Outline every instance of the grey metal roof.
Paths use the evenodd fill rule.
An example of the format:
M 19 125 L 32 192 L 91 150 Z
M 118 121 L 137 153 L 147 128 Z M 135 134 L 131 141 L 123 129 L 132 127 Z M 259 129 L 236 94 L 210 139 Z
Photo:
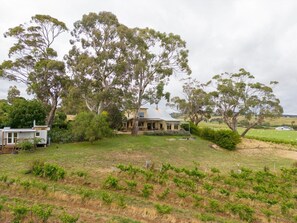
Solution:
M 173 122 L 178 122 L 181 120 L 176 119 L 171 117 L 170 114 L 165 111 L 165 109 L 158 108 L 158 109 L 151 107 L 149 108 L 147 108 L 147 117 L 146 117 L 147 119 L 156 120 L 161 120 Z
M 7 132 L 20 132 L 18 133 L 27 132 L 36 132 L 36 130 L 30 129 L 4 129 L 0 130 L 0 131 Z

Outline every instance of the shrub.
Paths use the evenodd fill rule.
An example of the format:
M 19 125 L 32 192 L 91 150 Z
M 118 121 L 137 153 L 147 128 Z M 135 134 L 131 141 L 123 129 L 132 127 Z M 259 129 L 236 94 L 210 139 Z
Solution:
M 240 138 L 239 134 L 230 130 L 217 130 L 219 131 L 215 131 L 214 143 L 215 143 L 223 148 L 230 150 L 234 150 L 235 149 L 237 144 L 240 143 Z
M 216 144 L 223 148 L 230 150 L 234 150 L 235 149 L 237 144 L 240 143 L 240 135 L 237 133 L 230 130 L 216 130 L 209 128 L 199 128 L 191 122 L 191 133 Z
M 49 136 L 51 140 L 51 142 L 56 143 L 65 143 L 74 142 L 74 138 L 70 129 L 61 128 L 55 127 L 53 127 L 49 132 Z
M 46 223 L 49 218 L 52 214 L 52 212 L 53 208 L 51 207 L 47 207 L 39 205 L 34 205 L 31 210 L 32 210 L 33 213 L 44 223 Z
M 92 113 L 82 112 L 77 115 L 75 119 L 72 123 L 72 128 L 71 126 L 73 137 L 78 141 L 88 141 L 92 142 L 101 138 L 110 136 L 112 135 L 112 131 L 109 127 L 109 123 L 107 121 L 107 116 L 103 114 L 99 115 L 96 115 Z
M 46 177 L 52 180 L 56 181 L 60 179 L 64 179 L 65 175 L 65 170 L 57 165 L 53 164 L 46 163 L 36 160 L 38 161 L 34 161 L 30 171 L 33 175 L 41 177 Z
M 78 221 L 79 217 L 79 215 L 74 216 L 66 213 L 64 212 L 63 214 L 59 216 L 59 218 L 62 222 L 63 223 L 76 223 Z
M 190 134 L 190 132 L 183 129 L 182 129 L 178 131 L 158 131 L 160 130 L 156 131 L 148 132 L 144 132 L 144 135 L 155 136 L 189 136 Z
M 32 142 L 28 140 L 25 140 L 19 143 L 17 143 L 17 147 L 21 149 L 21 150 L 28 151 L 33 150 L 35 147 L 34 143 L 32 143 Z
M 144 184 L 144 186 L 142 190 L 142 196 L 146 198 L 148 198 L 151 194 L 153 190 L 153 185 L 149 184 Z
M 156 204 L 155 207 L 158 212 L 158 213 L 163 214 L 167 214 L 171 213 L 172 209 L 173 208 L 167 205 Z
M 119 182 L 118 178 L 112 176 L 108 176 L 108 177 L 105 181 L 103 186 L 105 187 L 103 188 L 112 189 L 110 188 L 115 189 L 119 189 L 119 185 L 118 182 Z

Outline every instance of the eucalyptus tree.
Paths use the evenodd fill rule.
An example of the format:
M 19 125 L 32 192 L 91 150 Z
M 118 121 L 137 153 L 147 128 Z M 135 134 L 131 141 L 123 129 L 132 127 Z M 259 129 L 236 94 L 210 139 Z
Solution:
M 47 117 L 47 125 L 52 126 L 53 121 L 58 102 L 64 90 L 68 80 L 65 70 L 64 62 L 58 60 L 58 53 L 53 49 L 53 45 L 58 36 L 67 30 L 66 24 L 48 15 L 36 15 L 31 18 L 29 25 L 25 23 L 10 29 L 3 36 L 14 38 L 16 41 L 10 49 L 8 55 L 10 60 L 3 61 L 0 67 L 0 73 L 3 77 L 13 81 L 21 82 L 27 85 L 28 92 L 36 95 L 37 99 L 41 101 L 50 108 Z
M 133 31 L 133 38 L 130 39 L 129 52 L 129 60 L 132 67 L 131 74 L 131 78 L 129 90 L 130 94 L 130 106 L 135 112 L 132 134 L 138 134 L 138 115 L 140 107 L 145 103 L 151 101 L 152 99 L 158 102 L 162 96 L 170 96 L 167 94 L 163 94 L 164 85 L 168 83 L 170 76 L 174 74 L 181 74 L 183 73 L 190 74 L 191 71 L 188 65 L 188 51 L 186 48 L 186 42 L 182 40 L 180 36 L 170 33 L 168 34 L 156 31 L 152 29 L 146 28 L 145 29 L 135 28 Z
M 211 116 L 213 109 L 213 103 L 212 99 L 211 94 L 206 91 L 205 89 L 208 84 L 209 83 L 203 84 L 201 83 L 195 79 L 189 78 L 188 78 L 184 84 L 183 87 L 184 98 L 176 97 L 172 98 L 172 100 L 171 100 L 186 117 L 192 122 L 196 125 L 197 125 L 206 118 L 209 119 Z
M 16 99 L 20 97 L 20 92 L 17 87 L 18 86 L 10 86 L 8 91 L 7 98 L 8 103 L 12 104 L 14 101 Z
M 121 98 L 122 89 L 128 84 L 127 71 L 128 64 L 126 59 L 127 51 L 127 38 L 129 33 L 129 29 L 120 23 L 115 15 L 109 12 L 101 12 L 97 13 L 90 13 L 86 15 L 83 15 L 82 19 L 74 23 L 74 28 L 71 34 L 73 38 L 71 41 L 72 48 L 66 57 L 68 66 L 72 73 L 75 85 L 79 90 L 82 97 L 88 109 L 93 112 L 99 114 L 108 106 Z
M 280 101 L 273 92 L 273 86 L 278 83 L 272 80 L 269 85 L 253 81 L 255 77 L 243 69 L 240 69 L 238 73 L 224 73 L 213 77 L 213 81 L 217 89 L 212 93 L 217 111 L 222 117 L 224 121 L 231 130 L 237 132 L 237 128 L 238 120 L 240 116 L 244 117 L 247 123 L 247 127 L 241 135 L 244 136 L 252 128 L 264 122 L 265 118 L 272 118 L 280 116 L 282 114 L 283 110 L 280 104 Z

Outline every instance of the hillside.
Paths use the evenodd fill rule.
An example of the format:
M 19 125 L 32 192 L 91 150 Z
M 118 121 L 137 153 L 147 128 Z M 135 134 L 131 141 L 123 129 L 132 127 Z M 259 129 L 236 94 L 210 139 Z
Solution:
M 296 169 L 292 169 L 292 165 L 297 159 L 296 152 L 287 150 L 287 147 L 251 140 L 243 141 L 238 150 L 233 152 L 212 147 L 209 142 L 197 138 L 193 140 L 186 140 L 181 137 L 125 136 L 120 136 L 110 139 L 106 139 L 93 143 L 79 143 L 55 145 L 32 152 L 21 153 L 17 155 L 0 155 L 0 186 L 1 190 L 0 201 L 0 222 L 9 222 L 13 220 L 21 222 L 51 222 L 75 222 L 77 216 L 77 222 L 200 222 L 204 221 L 215 222 L 276 222 L 295 222 L 296 218 L 296 192 L 297 173 Z M 38 160 L 41 167 L 49 163 L 51 170 L 36 177 L 36 169 L 32 172 L 32 162 Z M 65 169 L 65 177 L 56 181 L 51 180 L 46 176 L 54 173 L 55 167 L 59 170 Z M 146 161 L 150 161 L 151 168 L 144 169 Z

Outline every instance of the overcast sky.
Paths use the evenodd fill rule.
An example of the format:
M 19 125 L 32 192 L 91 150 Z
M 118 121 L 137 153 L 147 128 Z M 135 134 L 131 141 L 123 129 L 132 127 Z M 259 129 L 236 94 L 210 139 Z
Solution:
M 296 92 L 297 80 L 297 0 L 178 0 L 67 0 L 1 0 L 0 17 L 0 62 L 6 59 L 9 48 L 12 44 L 11 40 L 4 38 L 2 34 L 10 28 L 29 21 L 31 16 L 38 14 L 47 14 L 64 22 L 71 30 L 75 21 L 81 19 L 82 15 L 91 12 L 109 11 L 115 14 L 120 22 L 130 27 L 149 27 L 159 31 L 179 34 L 187 43 L 189 51 L 189 61 L 194 77 L 203 82 L 210 80 L 212 76 L 225 72 L 237 72 L 240 68 L 244 68 L 252 74 L 259 82 L 268 83 L 272 80 L 278 81 L 279 85 L 274 89 L 275 93 L 280 100 L 286 114 L 297 114 Z M 69 34 L 64 34 L 57 43 L 55 47 L 61 56 L 67 53 L 70 47 L 68 43 Z M 0 98 L 6 98 L 8 88 L 16 83 L 0 80 Z M 172 95 L 181 94 L 181 86 L 177 80 L 173 80 L 168 88 L 172 91 Z M 24 95 L 26 86 L 18 85 Z

